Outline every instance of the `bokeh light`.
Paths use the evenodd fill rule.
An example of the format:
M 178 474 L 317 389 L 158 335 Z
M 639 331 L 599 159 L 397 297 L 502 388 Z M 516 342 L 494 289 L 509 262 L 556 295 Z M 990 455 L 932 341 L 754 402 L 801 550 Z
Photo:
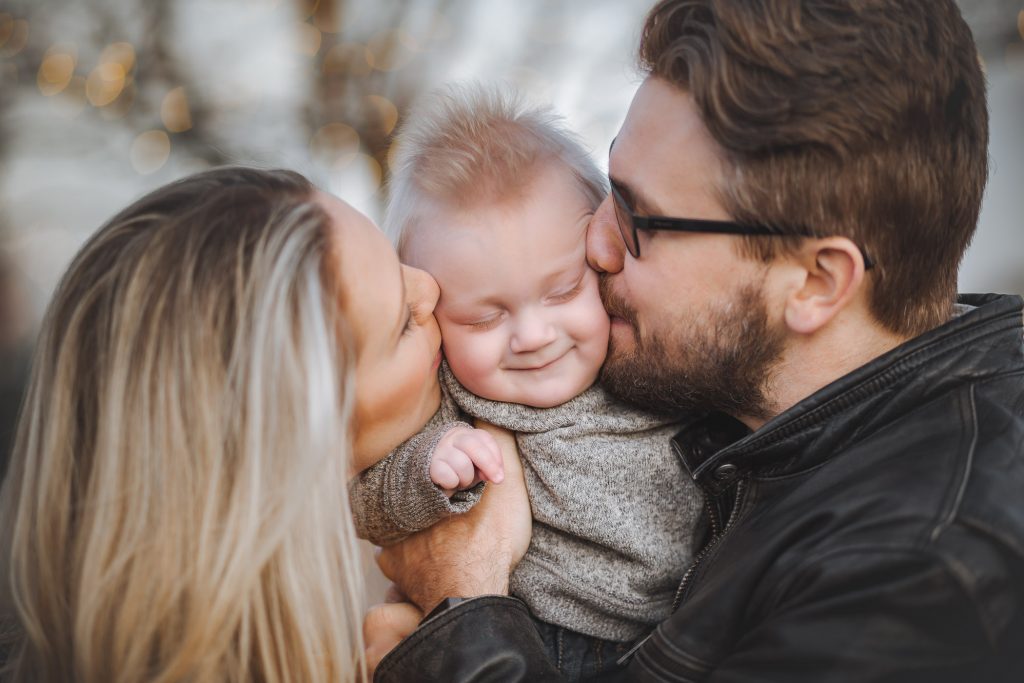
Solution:
M 15 20 L 13 16 L 5 12 L 0 14 L 0 49 L 4 48 L 14 32 L 14 24 Z
M 99 61 L 102 64 L 118 64 L 126 74 L 130 73 L 134 66 L 136 60 L 135 51 L 130 43 L 122 42 L 117 42 L 109 45 L 102 51 Z
M 122 94 L 126 80 L 126 71 L 120 63 L 114 62 L 105 62 L 97 65 L 90 73 L 86 82 L 86 94 L 89 101 L 94 107 L 103 107 L 110 104 Z
M 339 3 L 335 2 L 318 2 L 316 7 L 311 16 L 313 25 L 323 33 L 332 34 L 337 33 L 341 27 L 338 18 L 338 11 Z M 352 18 L 349 15 L 353 9 L 351 5 L 345 8 L 345 13 L 350 22 Z
M 48 50 L 40 64 L 37 74 L 37 82 L 40 92 L 45 96 L 51 97 L 58 94 L 67 88 L 73 78 L 77 60 L 74 47 L 60 47 L 54 46 Z
M 356 130 L 347 124 L 339 122 L 334 122 L 321 127 L 312 137 L 310 141 L 310 151 L 314 160 L 323 167 L 333 167 L 345 163 L 358 153 L 360 142 L 360 137 Z
M 30 29 L 29 22 L 24 19 L 13 19 L 10 14 L 6 14 L 7 21 L 0 20 L 0 54 L 9 57 L 14 56 L 21 52 L 28 44 Z
M 184 87 L 177 87 L 168 92 L 163 99 L 160 110 L 161 120 L 168 131 L 174 133 L 180 133 L 188 130 L 193 126 L 188 101 Z
M 319 29 L 312 25 L 304 22 L 301 22 L 296 25 L 296 49 L 299 53 L 310 57 L 314 56 L 319 52 L 322 41 L 322 35 Z
M 125 118 L 134 104 L 138 91 L 130 76 L 126 78 L 126 84 L 121 93 L 113 102 L 106 106 L 99 109 L 99 113 L 101 118 L 106 121 L 114 121 Z
M 394 71 L 405 67 L 414 59 L 417 42 L 408 32 L 401 29 L 379 32 L 371 38 L 366 47 L 366 61 L 372 68 L 382 71 Z
M 351 76 L 356 78 L 368 76 L 373 70 L 366 58 L 366 46 L 362 44 L 349 42 L 335 45 L 325 54 L 322 69 L 325 75 Z
M 132 166 L 136 172 L 142 175 L 146 175 L 156 172 L 165 165 L 170 155 L 171 147 L 170 139 L 164 130 L 151 130 L 142 133 L 135 138 L 131 146 L 130 159 Z
M 377 95 L 368 95 L 365 99 L 371 111 L 375 114 L 375 118 L 379 123 L 381 127 L 381 132 L 386 136 L 391 134 L 398 122 L 399 114 L 397 107 L 391 101 L 385 97 Z

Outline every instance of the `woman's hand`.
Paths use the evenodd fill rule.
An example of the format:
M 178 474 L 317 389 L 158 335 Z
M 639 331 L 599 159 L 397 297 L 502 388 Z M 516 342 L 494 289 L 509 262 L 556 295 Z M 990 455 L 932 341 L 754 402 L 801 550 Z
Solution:
M 491 433 L 500 446 L 504 462 L 505 480 L 499 485 L 488 485 L 480 501 L 468 513 L 450 518 L 381 551 L 377 559 L 382 572 L 426 613 L 446 597 L 471 597 L 490 594 L 508 594 L 509 575 L 528 547 L 532 529 L 531 513 L 515 438 L 510 432 L 479 421 L 476 426 Z
M 392 604 L 381 604 L 370 608 L 363 622 L 363 631 L 366 660 L 371 681 L 379 662 L 403 639 L 414 631 L 423 617 L 423 613 L 409 602 L 397 602 Z

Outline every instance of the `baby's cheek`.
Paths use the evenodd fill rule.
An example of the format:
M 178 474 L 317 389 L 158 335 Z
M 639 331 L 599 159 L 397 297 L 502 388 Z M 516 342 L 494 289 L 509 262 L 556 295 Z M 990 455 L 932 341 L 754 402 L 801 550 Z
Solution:
M 594 287 L 594 292 L 587 292 L 585 297 L 581 297 L 575 316 L 578 321 L 577 327 L 581 343 L 585 341 L 594 343 L 601 346 L 607 346 L 610 329 L 610 320 Z
M 451 332 L 447 337 L 443 336 L 444 353 L 453 373 L 462 385 L 474 393 L 480 394 L 496 368 L 497 360 L 492 357 L 483 335 L 473 335 L 457 332 Z

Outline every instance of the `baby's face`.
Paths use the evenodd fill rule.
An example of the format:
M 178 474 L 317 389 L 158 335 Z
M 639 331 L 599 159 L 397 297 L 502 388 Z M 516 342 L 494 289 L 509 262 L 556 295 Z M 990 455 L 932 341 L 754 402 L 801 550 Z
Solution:
M 568 170 L 552 166 L 541 172 L 523 197 L 469 211 L 439 211 L 431 225 L 410 244 L 407 260 L 433 274 L 442 290 L 435 314 L 440 325 L 445 355 L 455 376 L 469 391 L 488 399 L 540 407 L 557 406 L 582 392 L 594 382 L 607 352 L 609 320 L 599 297 L 596 273 L 586 265 L 585 235 L 592 212 Z

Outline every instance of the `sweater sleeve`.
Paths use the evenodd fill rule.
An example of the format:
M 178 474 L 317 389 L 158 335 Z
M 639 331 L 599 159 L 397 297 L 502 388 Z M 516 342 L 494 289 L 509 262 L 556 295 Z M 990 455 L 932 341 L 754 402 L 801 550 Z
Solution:
M 462 422 L 450 422 L 422 431 L 405 442 L 383 460 L 358 475 L 350 484 L 350 495 L 357 535 L 379 545 L 391 545 L 418 531 L 422 530 L 453 514 L 465 512 L 479 499 L 482 489 L 480 484 L 466 491 L 461 491 L 448 498 L 441 489 L 432 482 L 429 475 L 431 456 L 439 440 L 454 427 L 469 426 Z
M 483 482 L 465 491 L 458 491 L 449 498 L 430 478 L 429 471 L 432 455 L 440 439 L 453 428 L 471 426 L 459 419 L 458 410 L 448 396 L 442 396 L 442 406 L 422 430 L 399 446 L 385 458 L 356 476 L 349 484 L 351 506 L 358 536 L 381 546 L 391 545 L 452 515 L 468 511 L 479 499 L 485 486 Z

